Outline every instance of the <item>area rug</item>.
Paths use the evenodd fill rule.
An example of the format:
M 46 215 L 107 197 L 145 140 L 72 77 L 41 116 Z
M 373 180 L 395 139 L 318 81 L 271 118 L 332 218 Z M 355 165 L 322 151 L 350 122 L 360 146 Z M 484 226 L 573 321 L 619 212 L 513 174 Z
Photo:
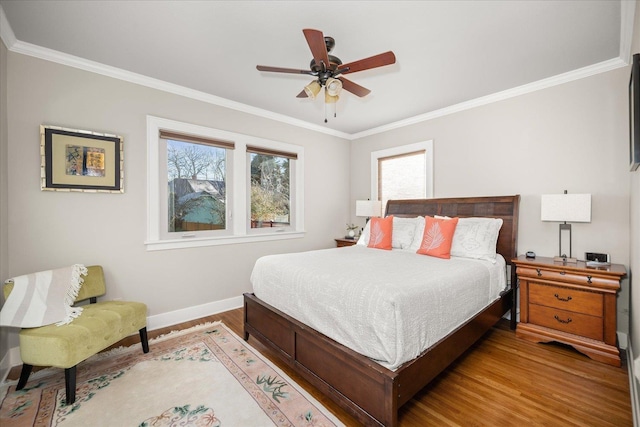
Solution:
M 272 363 L 221 323 L 210 323 L 150 340 L 150 353 L 144 354 L 139 344 L 97 355 L 78 365 L 76 401 L 71 405 L 65 404 L 64 370 L 51 368 L 39 371 L 31 376 L 25 388 L 19 392 L 15 390 L 15 381 L 3 384 L 1 390 L 0 423 L 3 427 L 28 426 L 128 426 L 151 427 L 178 426 L 242 427 L 303 426 L 343 426 L 330 412 Z

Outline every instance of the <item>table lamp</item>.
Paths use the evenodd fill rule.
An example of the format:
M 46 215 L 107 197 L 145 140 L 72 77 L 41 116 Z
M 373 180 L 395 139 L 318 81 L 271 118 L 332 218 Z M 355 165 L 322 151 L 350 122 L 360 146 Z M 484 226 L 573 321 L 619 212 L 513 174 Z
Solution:
M 576 222 L 591 222 L 591 194 L 567 194 L 566 189 L 564 194 L 541 195 L 541 221 L 547 221 L 562 222 L 559 225 L 559 249 L 558 256 L 553 258 L 557 261 L 576 263 L 578 259 L 572 258 L 571 235 L 571 223 Z M 569 237 L 569 256 L 562 249 L 562 235 L 563 231 L 568 231 Z

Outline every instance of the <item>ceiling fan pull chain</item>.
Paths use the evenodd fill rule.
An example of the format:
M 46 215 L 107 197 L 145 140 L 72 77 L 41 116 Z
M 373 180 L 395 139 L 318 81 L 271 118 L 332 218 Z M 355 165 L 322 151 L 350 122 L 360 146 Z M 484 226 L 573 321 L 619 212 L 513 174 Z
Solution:
M 324 109 L 325 117 L 324 122 L 326 123 L 328 122 L 327 117 L 327 106 L 326 108 L 327 104 L 325 102 L 324 105 Z

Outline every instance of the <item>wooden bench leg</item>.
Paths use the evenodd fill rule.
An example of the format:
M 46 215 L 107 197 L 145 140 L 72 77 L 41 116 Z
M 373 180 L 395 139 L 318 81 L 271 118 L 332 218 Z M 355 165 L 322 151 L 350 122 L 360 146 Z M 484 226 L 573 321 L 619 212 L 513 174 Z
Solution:
M 23 364 L 19 380 L 17 385 L 16 390 L 22 390 L 25 386 L 31 373 L 33 366 L 28 364 Z
M 76 366 L 65 369 L 65 381 L 66 403 L 67 405 L 71 405 L 75 402 L 76 384 Z
M 143 353 L 149 353 L 149 349 L 147 331 L 146 327 L 140 329 L 139 332 L 141 342 L 143 350 Z

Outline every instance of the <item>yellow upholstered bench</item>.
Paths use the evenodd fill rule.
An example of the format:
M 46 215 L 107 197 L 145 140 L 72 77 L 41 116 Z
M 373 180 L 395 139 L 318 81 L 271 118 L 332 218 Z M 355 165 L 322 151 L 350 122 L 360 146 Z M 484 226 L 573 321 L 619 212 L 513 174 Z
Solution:
M 60 326 L 50 325 L 34 328 L 22 328 L 19 335 L 20 349 L 23 366 L 17 387 L 20 391 L 26 384 L 33 366 L 51 366 L 65 369 L 66 403 L 71 404 L 75 401 L 76 379 L 76 368 L 77 364 L 135 332 L 139 333 L 144 354 L 149 352 L 146 327 L 147 308 L 145 304 L 137 302 L 114 301 L 96 302 L 98 296 L 105 295 L 106 289 L 102 266 L 90 266 L 75 301 L 89 300 L 90 304 L 84 305 L 81 315 L 68 324 Z M 4 294 L 6 299 L 13 288 L 13 283 L 5 283 Z

